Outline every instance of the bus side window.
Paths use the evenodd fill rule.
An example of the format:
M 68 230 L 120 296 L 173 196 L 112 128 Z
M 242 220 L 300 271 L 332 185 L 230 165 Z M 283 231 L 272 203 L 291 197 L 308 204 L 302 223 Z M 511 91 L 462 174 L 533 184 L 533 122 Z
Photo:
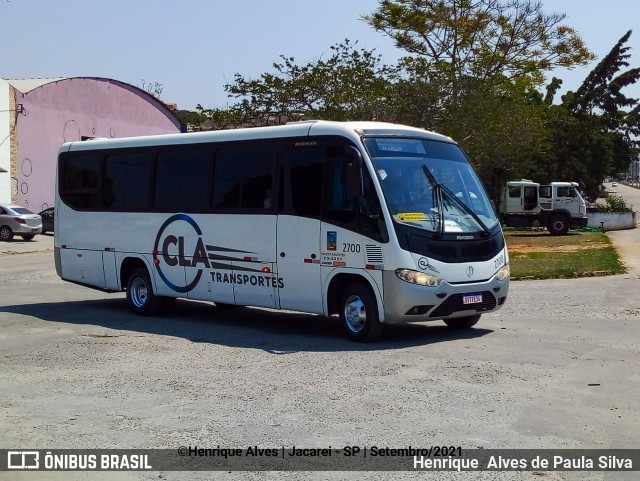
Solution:
M 264 210 L 269 211 L 273 206 L 274 171 L 276 156 L 275 149 L 261 146 L 250 147 L 224 148 L 217 151 L 215 158 L 215 166 L 212 204 L 214 208 L 231 209 Z
M 158 154 L 157 158 L 155 176 L 154 207 L 161 211 L 203 212 L 207 205 L 208 182 L 209 176 L 209 153 L 204 149 L 190 149 L 167 150 Z
M 341 147 L 331 147 L 327 149 L 327 166 L 325 178 L 326 190 L 322 216 L 323 220 L 334 223 L 344 225 L 352 230 L 357 230 L 356 217 L 356 203 L 354 198 L 350 196 L 347 184 L 346 168 L 347 160 Z
M 118 211 L 144 211 L 148 209 L 149 198 L 151 190 L 151 182 L 145 181 L 152 178 L 153 153 L 149 152 L 140 152 L 136 153 L 112 154 L 106 156 L 102 188 L 102 206 L 105 210 Z
M 380 242 L 387 243 L 389 240 L 388 234 L 382 213 L 382 209 L 371 177 L 366 169 L 363 169 L 363 179 L 364 195 L 360 202 L 360 206 L 359 211 L 361 215 L 360 220 L 360 227 L 362 234 Z
M 337 149 L 329 149 L 327 166 L 325 201 L 322 218 L 325 221 L 340 225 L 371 238 L 386 243 L 388 239 L 379 201 L 369 174 L 366 168 L 362 168 L 363 182 L 363 198 L 354 198 L 349 192 L 346 176 L 346 167 L 348 160 L 342 148 Z
M 322 198 L 323 174 L 326 148 L 322 147 L 313 147 L 311 148 L 300 148 L 287 151 L 288 189 L 290 196 L 291 207 L 297 215 L 313 218 L 320 218 Z
M 96 210 L 99 208 L 98 201 L 98 190 L 102 158 L 102 154 L 82 154 L 75 156 L 68 156 L 62 159 L 62 168 L 61 197 L 71 207 L 77 209 L 87 209 Z

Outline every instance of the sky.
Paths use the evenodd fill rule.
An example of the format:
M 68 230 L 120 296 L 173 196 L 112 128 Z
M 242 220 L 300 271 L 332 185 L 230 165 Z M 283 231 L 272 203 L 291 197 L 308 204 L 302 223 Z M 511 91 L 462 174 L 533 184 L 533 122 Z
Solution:
M 296 63 L 301 65 L 331 56 L 330 47 L 348 38 L 360 48 L 375 49 L 385 63 L 392 64 L 404 54 L 385 34 L 378 32 L 361 20 L 362 15 L 373 13 L 379 4 L 377 0 L 0 0 L 0 78 L 9 79 L 86 76 L 111 78 L 143 88 L 158 83 L 162 88 L 161 99 L 167 103 L 176 103 L 179 109 L 194 110 L 199 103 L 206 108 L 222 108 L 235 102 L 224 92 L 224 85 L 232 82 L 236 72 L 248 78 L 258 78 L 262 73 L 273 72 L 272 65 L 283 55 L 294 58 Z M 630 68 L 640 67 L 640 5 L 637 0 L 542 0 L 544 13 L 566 13 L 564 24 L 577 30 L 589 49 L 601 59 L 628 30 L 638 26 L 627 45 L 632 47 Z M 563 91 L 576 89 L 597 61 L 587 67 L 551 72 L 563 80 Z M 640 86 L 636 85 L 624 92 L 640 99 Z

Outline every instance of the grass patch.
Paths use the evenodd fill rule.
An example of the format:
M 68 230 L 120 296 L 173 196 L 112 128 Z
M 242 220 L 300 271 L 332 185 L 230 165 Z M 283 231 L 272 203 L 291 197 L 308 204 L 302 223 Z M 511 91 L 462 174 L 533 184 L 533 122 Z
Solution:
M 618 254 L 607 235 L 601 232 L 584 232 L 572 231 L 566 236 L 553 236 L 544 231 L 514 231 L 506 229 L 504 233 L 509 251 L 511 276 L 512 280 L 529 279 L 569 278 L 618 274 L 625 271 Z

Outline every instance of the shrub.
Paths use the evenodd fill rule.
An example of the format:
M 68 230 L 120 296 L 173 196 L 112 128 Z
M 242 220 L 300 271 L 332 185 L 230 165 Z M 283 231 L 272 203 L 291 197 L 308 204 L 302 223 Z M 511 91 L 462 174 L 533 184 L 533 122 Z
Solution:
M 596 204 L 596 208 L 598 212 L 633 212 L 633 206 L 627 204 L 625 200 L 619 195 L 610 194 L 606 199 L 606 204 Z

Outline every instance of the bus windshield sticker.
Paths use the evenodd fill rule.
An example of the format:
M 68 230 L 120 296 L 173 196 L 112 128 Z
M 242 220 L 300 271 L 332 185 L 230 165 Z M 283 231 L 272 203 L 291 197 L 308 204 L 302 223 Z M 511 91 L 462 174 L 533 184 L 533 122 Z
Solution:
M 397 216 L 398 220 L 403 222 L 408 221 L 426 221 L 428 216 L 424 213 L 414 212 L 410 212 L 408 213 L 398 213 Z

